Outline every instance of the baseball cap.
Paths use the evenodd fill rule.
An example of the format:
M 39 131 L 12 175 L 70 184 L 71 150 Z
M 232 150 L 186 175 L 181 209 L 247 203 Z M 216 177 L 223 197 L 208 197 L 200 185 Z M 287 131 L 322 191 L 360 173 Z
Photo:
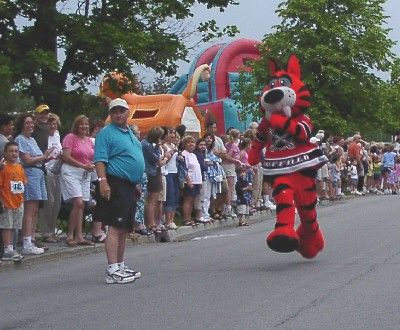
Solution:
M 35 108 L 35 112 L 39 113 L 43 113 L 41 112 L 48 110 L 46 111 L 50 111 L 50 110 L 49 106 L 45 104 L 42 104 L 40 105 Z
M 113 100 L 109 103 L 109 112 L 112 108 L 117 107 L 121 107 L 129 110 L 129 107 L 126 101 L 120 98 L 117 98 Z

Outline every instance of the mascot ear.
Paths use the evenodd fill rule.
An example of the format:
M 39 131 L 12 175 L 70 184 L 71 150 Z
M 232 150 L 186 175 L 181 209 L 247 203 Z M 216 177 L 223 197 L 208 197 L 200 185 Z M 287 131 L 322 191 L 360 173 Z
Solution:
M 301 79 L 301 74 L 300 63 L 296 55 L 295 54 L 291 54 L 289 58 L 287 67 L 287 71 L 295 76 L 299 79 Z
M 274 76 L 278 69 L 278 68 L 277 64 L 275 60 L 270 58 L 268 61 L 268 65 L 271 75 Z

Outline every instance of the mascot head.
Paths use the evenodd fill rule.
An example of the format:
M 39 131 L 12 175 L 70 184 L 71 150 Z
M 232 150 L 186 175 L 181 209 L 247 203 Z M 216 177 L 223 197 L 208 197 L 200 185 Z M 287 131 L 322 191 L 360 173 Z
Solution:
M 272 79 L 268 85 L 263 90 L 260 100 L 261 109 L 265 112 L 265 116 L 269 119 L 272 113 L 276 112 L 286 116 L 287 117 L 291 117 L 305 112 L 305 111 L 311 104 L 309 100 L 311 94 L 302 81 L 301 76 L 300 64 L 296 55 L 292 54 L 289 58 L 287 70 L 278 70 L 277 67 L 276 62 L 272 60 L 269 61 L 269 67 Z

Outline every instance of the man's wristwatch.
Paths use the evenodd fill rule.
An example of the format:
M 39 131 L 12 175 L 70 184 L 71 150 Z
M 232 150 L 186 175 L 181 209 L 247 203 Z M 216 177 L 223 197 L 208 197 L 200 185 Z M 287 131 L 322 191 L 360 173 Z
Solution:
M 105 177 L 98 177 L 98 181 L 101 182 L 101 181 L 105 181 L 108 179 Z

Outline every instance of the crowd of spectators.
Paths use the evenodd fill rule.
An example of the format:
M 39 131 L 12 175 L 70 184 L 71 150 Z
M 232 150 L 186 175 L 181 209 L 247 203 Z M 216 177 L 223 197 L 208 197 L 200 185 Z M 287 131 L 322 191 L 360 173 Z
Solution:
M 93 212 L 92 218 L 91 239 L 87 240 L 83 233 L 83 218 L 89 204 L 93 206 L 100 197 L 100 180 L 96 174 L 94 159 L 97 133 L 103 129 L 105 122 L 82 115 L 76 117 L 68 134 L 61 138 L 59 131 L 61 124 L 60 118 L 51 112 L 47 105 L 41 104 L 31 113 L 24 113 L 15 119 L 6 114 L 0 114 L 0 155 L 2 159 L 0 173 L 0 200 L 1 204 L 0 225 L 3 247 L 2 260 L 20 261 L 23 254 L 43 254 L 48 248 L 48 244 L 59 242 L 57 227 L 60 208 L 66 204 L 70 205 L 65 244 L 70 247 L 99 244 L 106 240 L 107 228 L 104 224 L 104 213 Z M 132 219 L 132 230 L 141 235 L 152 235 L 167 230 L 174 230 L 181 226 L 194 226 L 200 223 L 208 223 L 229 217 L 236 218 L 238 226 L 248 226 L 246 218 L 255 212 L 276 209 L 268 181 L 263 176 L 260 165 L 252 166 L 248 163 L 248 152 L 256 135 L 257 123 L 251 123 L 246 131 L 242 132 L 234 128 L 228 129 L 225 135 L 218 136 L 216 122 L 209 122 L 202 137 L 187 134 L 183 125 L 176 127 L 153 127 L 145 136 L 141 136 L 138 126 L 131 126 L 132 131 L 140 142 L 146 171 L 137 186 L 136 211 Z M 358 133 L 347 139 L 334 136 L 328 137 L 320 130 L 311 140 L 320 146 L 330 161 L 317 172 L 317 190 L 320 201 L 341 199 L 344 194 L 362 195 L 367 193 L 384 194 L 398 194 L 400 189 L 400 176 L 399 139 L 392 143 L 365 142 Z M 123 203 L 134 203 L 126 198 Z M 19 243 L 22 249 L 16 249 Z
M 319 131 L 314 138 L 315 143 L 318 143 L 330 161 L 318 171 L 317 182 L 317 189 L 320 200 L 333 200 L 340 199 L 345 193 L 357 195 L 363 195 L 371 193 L 376 194 L 398 194 L 400 191 L 400 156 L 399 158 L 400 137 L 395 137 L 393 142 L 367 142 L 363 140 L 358 132 L 353 136 L 346 139 L 339 137 L 333 136 L 326 139 L 323 131 Z

